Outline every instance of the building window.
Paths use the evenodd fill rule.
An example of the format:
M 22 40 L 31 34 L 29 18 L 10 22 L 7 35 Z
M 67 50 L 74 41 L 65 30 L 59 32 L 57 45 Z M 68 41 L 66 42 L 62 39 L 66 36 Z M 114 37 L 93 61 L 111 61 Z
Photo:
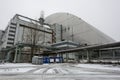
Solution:
M 10 48 L 12 46 L 6 46 L 6 48 Z
M 13 42 L 14 38 L 8 38 L 8 40 L 12 40 Z
M 11 25 L 16 25 L 14 26 L 18 25 L 15 23 L 11 23 Z
M 11 30 L 8 31 L 14 33 L 16 32 L 12 30 Z
M 9 26 L 11 27 L 9 28 L 16 29 L 16 27 Z
M 15 43 L 11 42 L 7 42 L 7 44 L 12 44 L 13 45 Z
M 11 36 L 15 37 L 15 35 L 13 34 L 9 34 L 9 36 Z

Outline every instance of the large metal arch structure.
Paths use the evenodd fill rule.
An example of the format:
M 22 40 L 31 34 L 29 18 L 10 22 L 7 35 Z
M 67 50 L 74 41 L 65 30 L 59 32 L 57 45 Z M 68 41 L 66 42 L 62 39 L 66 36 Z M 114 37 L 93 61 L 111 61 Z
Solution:
M 68 32 L 70 37 L 70 35 L 74 35 L 74 42 L 78 42 L 82 44 L 95 45 L 97 44 L 98 45 L 110 43 L 112 43 L 116 41 L 114 40 L 110 37 L 100 31 L 92 26 L 92 25 L 89 24 L 80 18 L 74 15 L 67 13 L 56 13 L 51 15 L 47 17 L 46 16 L 45 23 L 52 24 L 56 24 L 54 23 L 62 25 L 64 27 L 66 27 L 66 30 L 68 28 L 72 29 Z

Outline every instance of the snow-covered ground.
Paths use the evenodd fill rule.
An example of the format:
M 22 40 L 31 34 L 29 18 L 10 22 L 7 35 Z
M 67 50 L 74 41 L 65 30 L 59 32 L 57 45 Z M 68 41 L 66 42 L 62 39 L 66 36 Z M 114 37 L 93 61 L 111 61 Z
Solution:
M 120 71 L 120 67 L 111 65 L 107 65 L 99 64 L 78 64 L 73 66 L 78 67 L 89 68 L 96 69 L 109 70 L 115 70 Z
M 23 73 L 29 71 L 33 69 L 36 69 L 34 68 L 3 68 L 5 69 L 0 69 L 0 74 L 4 74 L 7 73 L 5 74 L 18 73 Z
M 66 63 L 60 64 L 48 64 L 40 65 L 36 65 L 25 63 L 6 63 L 4 64 L 0 64 L 0 80 L 91 80 L 89 79 L 96 80 L 119 80 L 120 78 L 120 68 L 117 66 L 108 65 L 96 64 L 70 64 Z
M 5 67 L 20 67 L 33 66 L 37 66 L 29 63 L 3 63 L 5 64 L 0 64 L 0 68 Z
M 0 74 L 6 74 L 19 73 L 24 73 L 29 71 L 35 69 L 34 66 L 36 66 L 31 64 L 25 63 L 7 63 L 3 64 L 0 64 Z

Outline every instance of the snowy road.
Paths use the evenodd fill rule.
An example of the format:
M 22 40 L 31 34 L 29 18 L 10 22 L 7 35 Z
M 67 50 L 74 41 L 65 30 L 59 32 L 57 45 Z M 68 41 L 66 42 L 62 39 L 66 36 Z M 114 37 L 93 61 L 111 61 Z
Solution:
M 64 64 L 60 64 L 40 65 L 25 64 L 21 63 L 22 64 L 6 64 L 0 65 L 0 80 L 120 80 L 120 69 L 119 67 L 115 67 L 110 65 L 106 65 L 92 64 L 66 64 L 68 63 Z

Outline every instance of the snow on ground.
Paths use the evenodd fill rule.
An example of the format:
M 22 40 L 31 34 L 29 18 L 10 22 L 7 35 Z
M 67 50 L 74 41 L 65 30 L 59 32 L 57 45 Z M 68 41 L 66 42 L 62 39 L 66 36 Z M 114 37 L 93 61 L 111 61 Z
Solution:
M 58 67 L 46 68 L 42 68 L 35 71 L 32 73 L 41 74 L 101 74 L 101 72 L 98 72 L 86 71 L 82 69 L 80 69 L 73 67 L 68 66 L 70 67 L 68 67 L 64 66 L 66 67 L 56 66 Z
M 78 69 L 80 70 L 73 68 L 75 69 L 69 69 L 71 68 L 67 69 L 74 74 L 101 74 L 101 72 L 97 72 L 87 71 L 82 69 Z
M 71 73 L 67 71 L 69 70 L 59 67 L 61 68 L 54 68 L 60 73 L 67 74 Z
M 39 74 L 101 74 L 101 72 L 97 72 L 87 71 L 82 68 L 86 68 L 91 69 L 108 70 L 115 70 L 120 71 L 120 68 L 118 67 L 117 67 L 110 65 L 94 64 L 51 64 L 35 65 L 27 63 L 6 63 L 4 64 L 0 64 L 0 74 L 5 73 L 16 73 L 14 72 L 19 73 L 23 73 L 28 72 L 32 70 L 34 72 L 32 73 Z M 77 67 L 79 68 L 76 68 Z
M 24 63 L 18 63 L 14 64 L 10 63 L 4 63 L 6 64 L 1 64 L 0 67 L 0 80 L 91 80 L 89 79 L 94 80 L 120 80 L 120 75 L 119 71 L 111 71 L 111 70 L 115 69 L 119 70 L 120 69 L 116 69 L 120 67 L 116 67 L 111 65 L 92 64 L 71 64 L 67 63 L 57 64 L 49 64 L 39 65 L 35 65 Z M 99 70 L 95 70 L 95 69 L 99 69 Z M 104 70 L 104 69 L 108 69 L 106 70 Z M 109 70 L 110 70 L 110 71 L 106 71 Z M 100 69 L 103 69 L 103 70 L 102 70 Z
M 111 65 L 107 65 L 97 64 L 78 64 L 73 66 L 78 67 L 88 68 L 97 69 L 110 70 L 115 70 L 120 71 L 120 67 L 116 67 Z
M 3 74 L 8 73 L 6 74 L 13 73 L 23 73 L 29 71 L 33 69 L 36 69 L 34 68 L 7 68 L 3 69 L 0 69 L 0 74 Z
M 4 64 L 0 64 L 0 74 L 8 73 L 6 74 L 13 73 L 22 73 L 27 72 L 33 69 L 35 69 L 34 66 L 36 66 L 28 63 L 6 63 Z
M 42 74 L 46 69 L 47 68 L 42 68 L 36 71 L 34 71 L 34 73 L 38 73 Z
M 45 73 L 50 74 L 55 74 L 55 73 L 54 69 L 50 69 Z
M 35 66 L 37 66 L 29 63 L 3 63 L 5 64 L 0 64 L 0 68 L 5 67 L 21 67 L 32 66 L 30 67 Z

